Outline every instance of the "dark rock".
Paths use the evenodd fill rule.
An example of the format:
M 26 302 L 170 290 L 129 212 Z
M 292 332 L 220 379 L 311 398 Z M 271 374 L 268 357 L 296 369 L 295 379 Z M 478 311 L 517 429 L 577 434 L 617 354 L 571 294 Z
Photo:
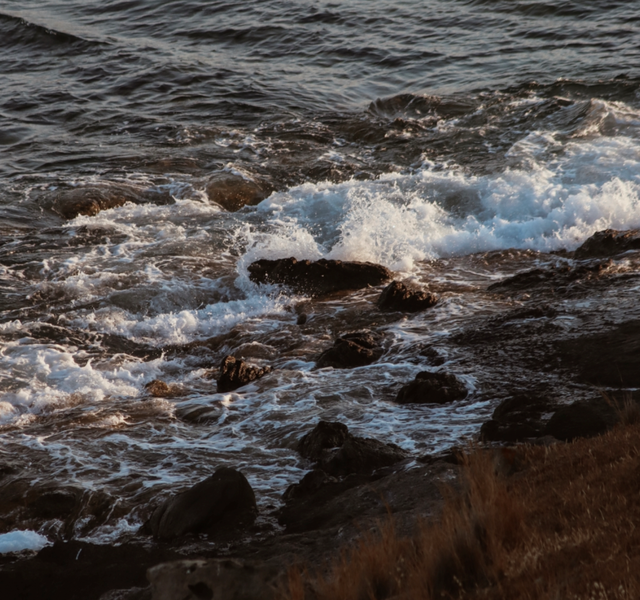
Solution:
M 297 449 L 301 456 L 310 460 L 317 461 L 321 457 L 323 450 L 340 447 L 350 434 L 346 425 L 338 422 L 334 422 L 320 421 L 313 430 L 303 436 L 299 442 Z
M 354 436 L 348 432 L 348 428 L 343 423 L 320 421 L 313 430 L 301 438 L 297 448 L 302 456 L 314 461 L 319 469 L 332 476 L 338 477 L 353 473 L 368 474 L 381 467 L 389 466 L 407 458 L 407 453 L 395 444 L 386 444 L 370 438 L 363 438 Z
M 587 239 L 575 252 L 574 256 L 578 259 L 592 258 L 612 256 L 631 250 L 640 249 L 640 230 L 637 229 L 625 231 L 619 231 L 611 229 L 601 231 L 597 232 Z
M 564 363 L 575 365 L 581 380 L 597 385 L 624 387 L 640 387 L 640 321 L 628 321 L 609 331 L 590 336 L 584 336 L 559 343 L 560 355 Z
M 217 391 L 222 393 L 234 390 L 251 382 L 263 376 L 272 370 L 271 366 L 261 367 L 250 365 L 242 360 L 232 356 L 228 356 L 223 359 L 220 368 L 220 375 L 217 382 Z
M 465 386 L 455 375 L 447 372 L 419 372 L 414 381 L 402 387 L 398 393 L 396 398 L 396 402 L 401 404 L 412 403 L 433 403 L 442 404 L 465 398 L 468 392 Z
M 256 205 L 269 196 L 273 190 L 272 187 L 266 184 L 243 178 L 242 176 L 229 173 L 221 173 L 212 177 L 206 187 L 206 191 L 209 199 L 231 212 L 237 211 L 246 205 Z
M 338 368 L 353 368 L 367 365 L 372 363 L 382 356 L 383 350 L 378 344 L 378 340 L 371 334 L 364 332 L 358 332 L 344 335 L 337 339 L 332 347 L 321 353 L 316 363 L 316 367 L 321 368 L 329 367 Z
M 544 433 L 544 425 L 542 421 L 542 415 L 553 410 L 557 406 L 550 400 L 543 397 L 527 394 L 516 394 L 500 403 L 493 412 L 492 419 L 484 423 L 481 428 L 480 437 L 482 441 L 493 441 L 516 442 L 526 439 L 541 437 Z
M 434 294 L 421 290 L 412 290 L 403 283 L 397 281 L 393 281 L 384 289 L 379 298 L 377 303 L 379 308 L 383 310 L 410 312 L 418 312 L 429 308 L 435 305 L 439 298 Z
M 326 472 L 320 469 L 315 469 L 305 474 L 298 484 L 291 484 L 281 498 L 286 502 L 290 500 L 306 497 L 315 494 L 322 488 L 330 484 L 334 484 L 338 482 L 337 478 L 327 474 Z
M 297 325 L 302 325 L 306 324 L 308 318 L 307 314 L 303 313 L 302 313 L 298 315 L 296 322 Z
M 617 422 L 618 416 L 614 408 L 601 398 L 588 401 L 579 401 L 567 406 L 563 406 L 556 411 L 548 422 L 544 431 L 545 435 L 550 435 L 559 440 L 568 441 L 583 437 L 592 437 L 602 434 Z
M 518 291 L 519 290 L 524 290 L 549 280 L 553 275 L 551 271 L 540 269 L 535 269 L 521 273 L 520 273 L 493 284 L 488 287 L 488 291 L 493 291 L 505 289 Z
M 292 257 L 284 259 L 273 260 L 261 259 L 248 266 L 250 280 L 259 284 L 280 284 L 287 285 L 297 291 L 313 295 L 320 295 L 335 292 L 361 289 L 366 287 L 379 285 L 391 278 L 391 273 L 386 267 L 368 262 L 345 262 L 337 260 L 321 259 L 317 261 L 304 260 L 300 261 Z
M 185 560 L 158 565 L 148 570 L 147 577 L 151 585 L 154 600 L 270 600 L 276 597 L 276 589 L 281 573 L 279 566 L 254 563 L 242 560 L 226 558 L 227 559 Z
M 257 514 L 255 495 L 250 485 L 242 473 L 228 467 L 221 467 L 211 476 L 184 492 L 170 498 L 155 509 L 147 526 L 156 539 L 172 539 L 188 533 L 199 533 L 232 535 L 252 524 Z

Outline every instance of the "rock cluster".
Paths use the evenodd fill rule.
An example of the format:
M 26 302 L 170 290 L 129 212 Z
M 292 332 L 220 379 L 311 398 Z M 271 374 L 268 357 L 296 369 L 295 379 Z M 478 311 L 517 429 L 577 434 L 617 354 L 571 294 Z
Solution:
M 392 281 L 382 292 L 378 300 L 378 307 L 382 310 L 409 312 L 418 312 L 432 307 L 437 303 L 438 298 L 435 294 L 421 290 L 417 290 L 411 289 L 403 283 L 396 281 Z

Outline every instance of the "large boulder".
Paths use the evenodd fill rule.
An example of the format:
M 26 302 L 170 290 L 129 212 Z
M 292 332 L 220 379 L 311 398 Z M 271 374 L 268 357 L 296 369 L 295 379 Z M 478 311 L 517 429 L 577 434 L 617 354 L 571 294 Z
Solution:
M 365 332 L 354 332 L 356 333 L 345 334 L 337 339 L 332 347 L 321 353 L 316 363 L 317 368 L 331 367 L 336 368 L 351 368 L 369 365 L 382 356 L 383 350 L 378 343 L 378 339 L 369 333 Z
M 431 403 L 442 404 L 465 398 L 468 392 L 463 383 L 453 374 L 446 372 L 439 372 L 433 373 L 424 371 L 417 374 L 414 381 L 402 387 L 398 393 L 395 401 L 400 404 L 415 403 Z
M 253 490 L 244 475 L 233 468 L 221 467 L 214 474 L 187 490 L 168 499 L 155 509 L 148 523 L 148 527 L 155 538 L 169 540 L 189 533 L 232 534 L 253 524 L 257 514 L 256 500 Z
M 237 211 L 246 205 L 256 205 L 269 196 L 272 191 L 272 187 L 264 183 L 259 183 L 250 179 L 231 173 L 220 173 L 213 176 L 209 181 L 206 187 L 208 198 L 228 211 L 233 212 Z
M 597 232 L 587 239 L 575 252 L 574 256 L 579 259 L 603 257 L 613 256 L 627 251 L 640 249 L 640 230 L 637 229 L 624 231 L 619 231 L 611 229 L 601 231 Z
M 483 441 L 492 441 L 515 442 L 542 436 L 545 427 L 542 421 L 543 414 L 549 412 L 555 408 L 555 404 L 547 398 L 528 394 L 517 394 L 501 402 L 494 411 L 491 419 L 483 424 L 479 435 Z
M 396 281 L 392 281 L 382 292 L 377 302 L 378 306 L 381 310 L 408 312 L 416 312 L 428 309 L 437 303 L 438 298 L 435 294 L 422 290 L 411 289 L 406 284 Z
M 618 421 L 619 417 L 615 408 L 600 397 L 589 401 L 579 401 L 559 408 L 552 416 L 545 428 L 544 433 L 564 441 L 571 441 L 578 438 L 587 437 L 592 437 L 603 434 Z
M 391 279 L 391 272 L 384 266 L 367 262 L 345 262 L 337 260 L 321 259 L 317 261 L 300 260 L 291 257 L 277 260 L 261 259 L 248 266 L 250 280 L 259 284 L 281 284 L 286 285 L 299 292 L 314 295 L 320 295 L 335 292 L 361 289 L 366 287 L 379 285 Z
M 320 421 L 313 430 L 301 438 L 298 447 L 300 454 L 304 457 L 314 461 L 316 468 L 333 477 L 339 477 L 351 474 L 369 474 L 379 468 L 389 466 L 407 458 L 407 453 L 395 444 L 383 443 L 371 438 L 365 438 L 353 436 L 345 425 L 337 422 Z
M 250 365 L 244 361 L 231 356 L 226 356 L 223 360 L 220 367 L 220 375 L 217 381 L 217 392 L 222 393 L 232 391 L 253 381 L 272 371 L 271 366 L 259 367 L 254 365 Z

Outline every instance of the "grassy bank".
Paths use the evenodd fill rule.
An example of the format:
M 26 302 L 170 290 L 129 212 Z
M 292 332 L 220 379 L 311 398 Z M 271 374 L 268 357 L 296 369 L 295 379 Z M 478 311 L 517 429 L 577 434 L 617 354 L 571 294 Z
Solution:
M 466 455 L 462 469 L 462 491 L 445 491 L 446 503 L 438 521 L 418 523 L 413 538 L 401 538 L 395 533 L 392 519 L 380 526 L 379 532 L 364 535 L 355 545 L 344 549 L 336 562 L 317 569 L 292 568 L 282 600 L 354 600 L 463 598 L 468 599 L 583 599 L 606 600 L 640 598 L 640 424 L 619 426 L 600 437 L 562 444 L 495 451 L 477 450 Z

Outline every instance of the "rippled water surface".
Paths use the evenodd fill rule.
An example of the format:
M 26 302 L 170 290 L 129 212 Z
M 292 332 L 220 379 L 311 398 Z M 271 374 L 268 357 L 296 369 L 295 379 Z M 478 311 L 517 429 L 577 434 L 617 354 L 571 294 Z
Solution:
M 444 448 L 476 434 L 500 395 L 495 373 L 450 340 L 498 312 L 520 307 L 520 299 L 487 294 L 489 284 L 521 270 L 570 260 L 562 257 L 598 229 L 640 227 L 640 5 L 635 2 L 450 1 L 412 2 L 357 1 L 348 3 L 267 1 L 238 3 L 198 1 L 5 2 L 0 7 L 0 437 L 0 457 L 21 476 L 103 490 L 123 505 L 97 530 L 78 525 L 75 535 L 110 541 L 137 527 L 149 500 L 195 482 L 225 463 L 246 472 L 263 505 L 275 504 L 288 484 L 299 479 L 305 468 L 293 449 L 298 438 L 320 418 L 341 420 L 357 433 L 396 443 L 418 455 Z M 250 283 L 246 268 L 254 259 L 288 257 L 374 261 L 442 296 L 435 309 L 407 317 L 375 310 L 379 288 L 318 300 Z M 433 352 L 468 385 L 469 397 L 451 406 L 397 406 L 392 402 L 399 387 L 421 370 L 434 369 Z M 374 329 L 384 334 L 385 355 L 373 365 L 352 370 L 314 369 L 315 358 L 338 334 L 355 329 Z M 275 368 L 272 374 L 234 393 L 216 393 L 215 368 L 227 353 Z M 257 181 L 266 199 L 230 213 L 213 201 L 220 176 Z M 71 193 L 132 200 L 94 214 L 66 218 L 58 206 Z M 174 398 L 150 398 L 144 386 L 156 378 L 178 387 Z M 572 317 L 557 322 L 564 332 L 576 327 Z M 311 315 L 305 325 L 296 325 L 299 312 Z M 567 311 L 592 310 L 568 303 Z M 613 314 L 618 298 L 606 300 Z

